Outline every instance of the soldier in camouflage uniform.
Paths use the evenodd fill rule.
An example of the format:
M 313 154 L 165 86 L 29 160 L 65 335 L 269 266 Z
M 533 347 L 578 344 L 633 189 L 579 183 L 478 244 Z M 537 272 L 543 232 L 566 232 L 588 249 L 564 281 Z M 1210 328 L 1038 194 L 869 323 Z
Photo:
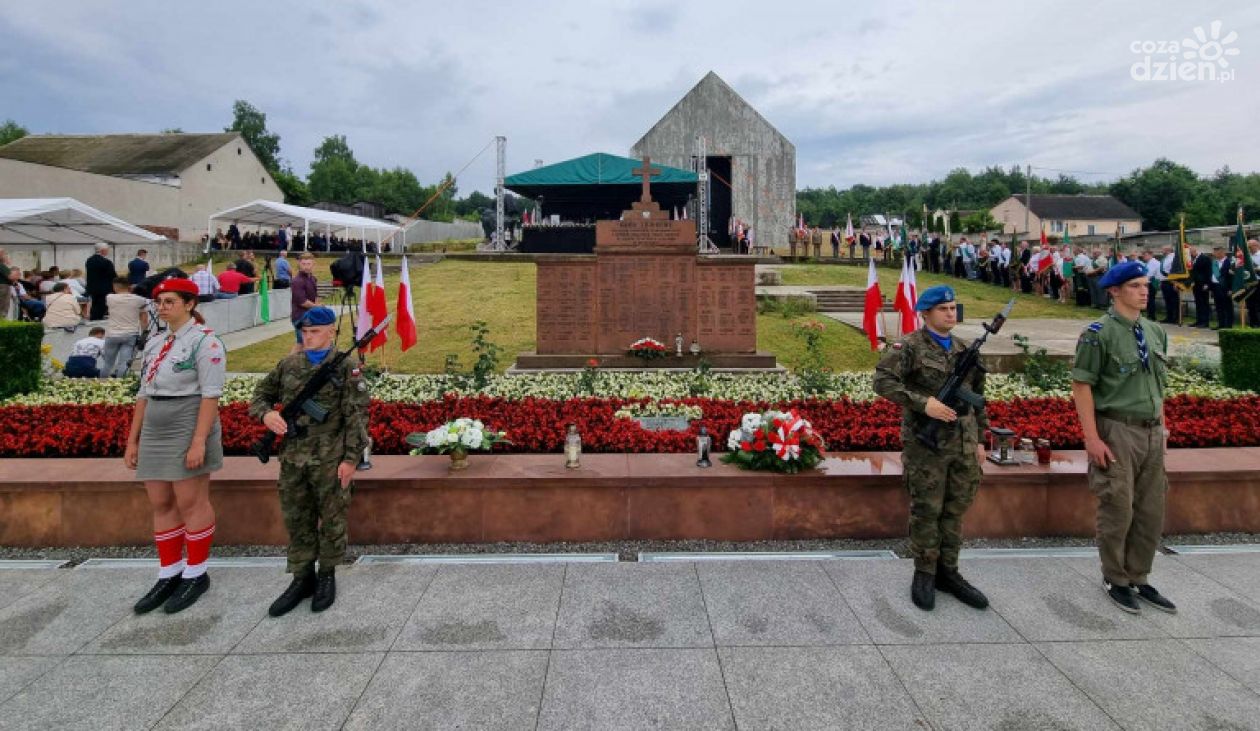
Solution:
M 291 585 L 269 608 L 270 616 L 282 616 L 308 596 L 313 596 L 311 611 L 324 611 L 335 601 L 334 568 L 344 560 L 347 540 L 347 518 L 351 479 L 368 443 L 368 389 L 359 369 L 348 358 L 342 362 L 336 375 L 317 394 L 314 401 L 328 413 L 321 424 L 306 412 L 296 419 L 297 434 L 290 434 L 276 407 L 293 398 L 326 358 L 333 358 L 335 312 L 323 306 L 311 308 L 301 320 L 303 351 L 285 357 L 258 385 L 250 405 L 250 413 L 283 439 L 279 451 L 281 467 L 279 490 L 283 517 L 290 540 L 287 570 L 294 575 Z M 318 558 L 318 576 L 314 567 Z
M 1079 338 L 1071 374 L 1073 395 L 1089 460 L 1088 483 L 1097 500 L 1097 541 L 1103 576 L 1103 587 L 1113 602 L 1126 612 L 1139 613 L 1138 598 L 1159 610 L 1174 613 L 1177 607 L 1147 582 L 1160 539 L 1168 486 L 1164 462 L 1167 434 L 1163 417 L 1163 397 L 1167 376 L 1167 334 L 1157 323 L 1142 316 L 1150 297 L 1145 266 L 1127 261 L 1108 270 L 1098 283 L 1112 297 L 1113 304 L 1106 314 L 1086 327 Z
M 914 604 L 927 612 L 934 608 L 936 589 L 949 593 L 970 606 L 981 609 L 989 606 L 986 596 L 960 576 L 958 567 L 963 515 L 973 500 L 981 478 L 981 464 L 984 458 L 983 436 L 989 424 L 983 410 L 966 409 L 966 413 L 958 413 L 935 398 L 952 372 L 955 359 L 966 349 L 966 344 L 949 333 L 957 323 L 954 291 L 946 285 L 926 289 L 915 304 L 926 325 L 891 345 L 876 367 L 874 391 L 902 407 L 903 474 L 911 503 L 909 526 L 910 549 L 916 566 L 910 593 Z M 938 450 L 933 450 L 917 441 L 914 435 L 934 419 L 943 422 L 938 433 Z M 977 367 L 968 386 L 974 393 L 983 394 L 984 373 Z

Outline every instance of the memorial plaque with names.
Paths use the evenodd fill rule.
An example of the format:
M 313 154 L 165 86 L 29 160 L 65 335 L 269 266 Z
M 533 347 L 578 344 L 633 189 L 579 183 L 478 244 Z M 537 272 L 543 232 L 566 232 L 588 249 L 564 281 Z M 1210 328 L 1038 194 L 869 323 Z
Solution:
M 705 354 L 756 354 L 756 303 L 753 259 L 698 256 L 694 221 L 673 219 L 650 198 L 649 177 L 660 172 L 648 159 L 634 173 L 643 177 L 643 195 L 617 221 L 597 221 L 595 254 L 537 260 L 537 354 L 582 357 L 623 356 L 630 343 L 647 336 L 666 344 L 672 354 L 676 334 L 683 335 L 685 350 L 695 340 Z M 669 367 L 672 356 L 652 362 Z M 763 361 L 772 355 L 757 354 Z

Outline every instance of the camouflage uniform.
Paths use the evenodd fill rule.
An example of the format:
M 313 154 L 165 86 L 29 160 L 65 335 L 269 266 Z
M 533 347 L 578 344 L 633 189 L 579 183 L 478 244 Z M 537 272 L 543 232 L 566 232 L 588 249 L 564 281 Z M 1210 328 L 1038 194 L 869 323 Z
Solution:
M 947 569 L 957 569 L 962 536 L 962 516 L 973 501 L 981 476 L 981 469 L 977 457 L 977 446 L 988 426 L 987 415 L 970 410 L 953 424 L 942 423 L 937 435 L 939 449 L 934 451 L 918 442 L 913 435 L 932 421 L 924 412 L 928 398 L 936 396 L 952 372 L 955 359 L 967 348 L 958 336 L 952 336 L 951 351 L 947 354 L 923 328 L 893 344 L 878 363 L 873 386 L 877 393 L 902 407 L 903 476 L 911 501 L 909 525 L 910 549 L 918 571 L 936 574 L 938 562 Z M 968 387 L 977 394 L 983 394 L 984 372 L 976 368 Z
M 1085 328 L 1079 339 L 1071 374 L 1072 380 L 1090 385 L 1093 394 L 1097 432 L 1116 458 L 1104 469 L 1090 462 L 1087 483 L 1098 500 L 1097 519 L 1097 541 L 1105 580 L 1119 586 L 1146 584 L 1161 535 L 1168 484 L 1164 464 L 1163 395 L 1167 379 L 1167 336 L 1162 327 L 1140 315 L 1136 321 L 1127 320 L 1112 309 Z M 1147 367 L 1143 367 L 1135 331 L 1139 323 L 1148 348 Z
M 279 487 L 281 507 L 290 542 L 288 553 L 288 572 L 298 574 L 311 570 L 317 557 L 321 569 L 334 567 L 344 561 L 347 539 L 347 514 L 351 490 L 341 488 L 336 472 L 340 462 L 358 464 L 368 443 L 368 415 L 369 393 L 360 371 L 348 358 L 338 368 L 338 373 L 317 394 L 314 400 L 328 411 L 327 419 L 320 425 L 304 413 L 297 418 L 298 434 L 285 435 L 279 449 L 281 468 Z M 257 386 L 249 409 L 251 416 L 259 420 L 277 405 L 292 399 L 319 367 L 310 363 L 303 352 L 285 357 Z

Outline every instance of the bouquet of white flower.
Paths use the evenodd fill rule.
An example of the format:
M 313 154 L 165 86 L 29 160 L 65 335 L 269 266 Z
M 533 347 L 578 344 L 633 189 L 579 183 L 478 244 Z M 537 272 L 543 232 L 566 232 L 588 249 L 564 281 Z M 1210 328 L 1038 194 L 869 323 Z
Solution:
M 506 432 L 497 432 L 487 429 L 481 420 L 460 417 L 428 432 L 417 432 L 409 434 L 406 438 L 406 442 L 414 447 L 410 454 L 434 453 L 440 454 L 481 450 L 489 450 L 496 443 L 511 443 L 506 438 Z

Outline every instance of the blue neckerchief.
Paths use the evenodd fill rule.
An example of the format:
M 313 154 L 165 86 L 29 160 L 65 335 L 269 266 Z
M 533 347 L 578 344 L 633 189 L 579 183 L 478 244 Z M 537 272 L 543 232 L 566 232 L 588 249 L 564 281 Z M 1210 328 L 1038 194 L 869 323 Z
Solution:
M 325 349 L 323 350 L 305 350 L 304 352 L 309 362 L 313 365 L 320 365 L 322 362 L 331 351 L 331 349 Z
M 951 351 L 952 343 L 952 335 L 948 335 L 942 336 L 938 335 L 929 329 L 926 331 L 929 336 L 948 353 Z

